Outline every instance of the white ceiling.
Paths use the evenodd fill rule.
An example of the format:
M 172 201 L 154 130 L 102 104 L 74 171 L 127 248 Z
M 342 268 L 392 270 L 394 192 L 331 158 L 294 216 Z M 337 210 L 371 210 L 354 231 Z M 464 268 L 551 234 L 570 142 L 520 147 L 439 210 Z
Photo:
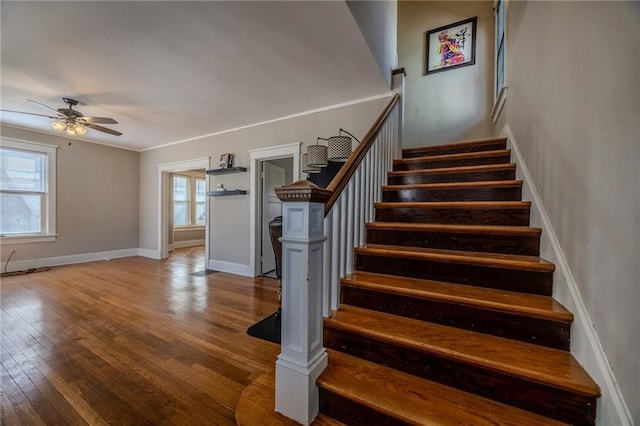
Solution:
M 25 99 L 33 99 L 55 108 L 65 107 L 60 97 L 71 97 L 82 101 L 76 108 L 87 116 L 112 117 L 120 123 L 106 126 L 122 132 L 121 137 L 90 130 L 82 139 L 138 150 L 143 150 L 388 92 L 388 87 L 347 5 L 343 1 L 297 2 L 131 1 L 1 2 L 1 108 L 48 115 L 45 110 Z M 55 134 L 47 118 L 3 112 L 0 116 L 1 123 Z

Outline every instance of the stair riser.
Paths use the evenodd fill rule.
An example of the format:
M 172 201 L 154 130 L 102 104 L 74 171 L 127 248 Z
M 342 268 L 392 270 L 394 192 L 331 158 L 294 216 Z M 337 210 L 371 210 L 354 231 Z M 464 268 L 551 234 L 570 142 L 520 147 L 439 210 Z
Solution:
M 377 208 L 375 214 L 375 220 L 382 222 L 432 223 L 447 224 L 486 225 L 496 225 L 529 226 L 530 208 L 508 209 L 463 209 L 396 207 L 394 208 Z
M 320 410 L 323 414 L 348 425 L 370 425 L 393 426 L 403 426 L 409 424 L 392 417 L 352 400 L 320 387 Z
M 522 197 L 522 186 L 512 186 L 510 187 L 480 187 L 466 188 L 444 189 L 408 189 L 390 190 L 384 189 L 382 193 L 383 202 L 422 202 L 445 201 L 520 201 Z
M 552 292 L 552 272 L 542 272 L 464 264 L 441 262 L 430 260 L 399 257 L 389 257 L 377 254 L 357 253 L 355 261 L 356 270 L 392 275 L 402 276 L 472 285 L 526 293 L 545 295 L 550 296 Z
M 491 181 L 492 180 L 511 180 L 515 179 L 515 169 L 509 169 L 507 170 L 501 170 L 478 172 L 437 173 L 431 174 L 411 174 L 399 176 L 393 175 L 388 176 L 387 182 L 391 185 L 414 184 L 444 183 L 449 182 Z
M 324 325 L 324 340 L 325 346 L 415 375 L 451 386 L 558 420 L 573 424 L 593 425 L 595 421 L 595 399 L 511 376 L 432 354 L 391 344 L 354 333 Z
M 444 232 L 438 232 L 409 230 L 405 231 L 401 230 L 367 229 L 367 243 L 376 244 L 446 249 L 498 253 L 539 256 L 540 237 L 533 235 L 499 235 L 472 233 Z
M 467 166 L 480 165 L 499 164 L 510 163 L 510 153 L 506 153 L 492 156 L 480 157 L 473 157 L 457 159 L 452 159 L 430 160 L 406 162 L 400 161 L 394 162 L 393 169 L 395 171 L 420 170 L 438 168 Z
M 394 294 L 342 284 L 341 291 L 342 303 L 350 305 L 406 317 L 503 337 L 563 350 L 569 350 L 570 323 L 545 320 L 536 318 L 511 314 L 458 304 L 454 302 L 417 298 L 405 295 Z
M 415 158 L 425 156 L 441 155 L 488 151 L 506 149 L 506 141 L 499 141 L 490 143 L 467 146 L 433 148 L 429 147 L 418 150 L 403 150 L 403 158 Z

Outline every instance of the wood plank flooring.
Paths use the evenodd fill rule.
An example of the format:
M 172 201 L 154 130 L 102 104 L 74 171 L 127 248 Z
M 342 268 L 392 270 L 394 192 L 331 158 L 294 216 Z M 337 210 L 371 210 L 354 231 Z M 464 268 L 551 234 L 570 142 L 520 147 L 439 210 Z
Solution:
M 278 306 L 276 280 L 245 278 L 219 272 L 205 277 L 192 277 L 190 273 L 203 269 L 203 249 L 180 249 L 164 262 L 135 257 L 53 268 L 49 271 L 3 278 L 1 285 L 1 425 L 36 425 L 40 424 L 91 425 L 198 424 L 235 425 L 235 410 L 242 392 L 254 379 L 273 369 L 280 346 L 246 335 L 246 328 L 273 312 Z

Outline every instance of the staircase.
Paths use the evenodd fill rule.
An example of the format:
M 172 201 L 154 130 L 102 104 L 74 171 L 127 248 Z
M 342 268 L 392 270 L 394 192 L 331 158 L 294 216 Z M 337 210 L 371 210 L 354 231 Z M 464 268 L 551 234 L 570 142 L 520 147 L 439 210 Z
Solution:
M 432 147 L 404 149 L 402 159 L 394 161 L 394 170 L 388 174 L 388 184 L 382 188 L 382 202 L 375 204 L 375 222 L 367 224 L 367 246 L 355 249 L 355 272 L 341 281 L 341 308 L 324 322 L 324 341 L 329 353 L 329 366 L 318 380 L 321 394 L 321 413 L 338 422 L 355 425 L 426 424 L 486 425 L 594 424 L 599 388 L 569 353 L 571 313 L 551 297 L 554 265 L 539 257 L 540 229 L 529 227 L 530 203 L 522 200 L 522 182 L 515 179 L 515 165 L 511 163 L 505 139 L 493 139 Z

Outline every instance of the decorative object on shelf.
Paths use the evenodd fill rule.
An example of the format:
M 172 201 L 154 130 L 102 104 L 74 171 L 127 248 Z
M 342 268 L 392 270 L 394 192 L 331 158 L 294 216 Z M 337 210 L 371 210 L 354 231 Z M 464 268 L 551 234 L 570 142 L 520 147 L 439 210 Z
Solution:
M 351 154 L 352 152 L 352 142 L 351 137 L 352 137 L 359 143 L 361 142 L 352 134 L 341 128 L 339 130 L 339 135 L 328 138 L 328 161 L 337 162 L 346 162 Z M 341 135 L 341 133 L 347 133 L 350 137 Z
M 425 66 L 424 75 L 451 69 L 475 64 L 475 46 L 477 17 L 474 17 L 430 30 L 425 33 Z
M 320 145 L 318 141 L 321 140 L 328 140 L 324 138 L 318 137 L 315 145 L 310 145 L 307 149 L 307 163 L 309 166 L 320 167 L 327 167 L 327 157 L 328 149 L 325 145 Z
M 308 164 L 308 154 L 303 154 L 302 156 L 302 160 L 303 172 L 308 174 L 313 173 L 319 173 L 321 172 L 321 168 L 316 166 L 312 166 Z
M 218 191 L 222 191 L 227 189 L 224 188 L 224 185 L 220 183 L 218 183 L 216 187 L 217 192 Z
M 223 169 L 232 168 L 233 166 L 233 154 L 229 153 L 225 153 L 220 156 L 219 168 Z

